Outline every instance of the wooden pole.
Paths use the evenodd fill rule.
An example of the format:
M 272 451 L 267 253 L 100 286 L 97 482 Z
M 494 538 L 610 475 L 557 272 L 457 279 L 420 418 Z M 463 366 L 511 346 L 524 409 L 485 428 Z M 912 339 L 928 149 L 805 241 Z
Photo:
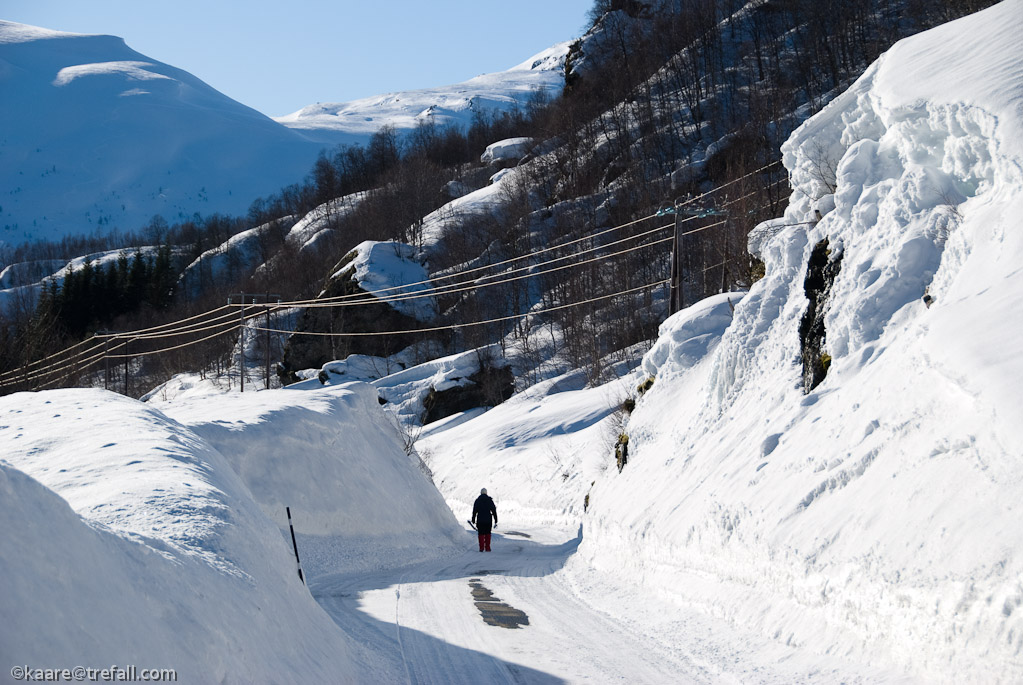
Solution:
M 240 392 L 244 392 L 245 369 L 244 330 L 244 307 L 245 297 L 243 293 L 241 302 L 240 313 L 239 346 L 240 354 L 239 375 L 240 373 Z
M 124 395 L 128 397 L 129 381 L 128 382 L 129 375 L 129 345 L 130 341 L 126 339 L 125 344 L 125 351 L 124 374 Z
M 676 207 L 672 251 L 669 302 L 669 315 L 676 313 L 682 307 L 681 282 L 681 266 L 680 243 L 680 234 L 681 224 L 680 220 L 682 213 Z
M 265 389 L 270 390 L 270 370 L 271 358 L 270 345 L 271 341 L 270 334 L 270 318 L 269 297 L 269 292 L 267 292 L 265 302 L 265 326 L 266 330 L 265 343 Z
M 244 347 L 245 341 L 244 335 L 245 329 L 245 302 L 247 297 L 251 298 L 252 306 L 258 306 L 258 297 L 264 297 L 264 304 L 267 308 L 265 312 L 267 325 L 265 327 L 269 329 L 269 308 L 268 304 L 271 297 L 277 298 L 278 304 L 282 297 L 278 294 L 234 293 L 228 296 L 228 305 L 234 305 L 236 298 L 240 298 L 239 361 L 240 392 L 244 392 L 245 376 L 245 351 Z M 270 356 L 269 348 L 270 336 L 269 331 L 267 331 L 266 369 L 265 374 L 267 390 L 270 386 L 269 376 Z

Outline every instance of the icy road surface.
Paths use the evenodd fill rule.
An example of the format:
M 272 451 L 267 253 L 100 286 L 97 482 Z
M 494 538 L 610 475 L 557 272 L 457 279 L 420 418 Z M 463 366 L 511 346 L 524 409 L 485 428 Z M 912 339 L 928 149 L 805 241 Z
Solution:
M 390 672 L 405 673 L 408 683 L 536 683 L 587 682 L 674 683 L 904 682 L 898 676 L 828 660 L 824 664 L 784 645 L 737 633 L 731 627 L 690 610 L 684 612 L 634 588 L 598 584 L 593 573 L 576 573 L 565 566 L 581 541 L 581 532 L 517 527 L 514 531 L 495 529 L 491 553 L 478 553 L 474 531 L 466 531 L 466 551 L 460 555 L 399 569 L 380 570 L 364 574 L 321 575 L 310 580 L 311 593 L 343 630 L 375 652 L 391 655 Z

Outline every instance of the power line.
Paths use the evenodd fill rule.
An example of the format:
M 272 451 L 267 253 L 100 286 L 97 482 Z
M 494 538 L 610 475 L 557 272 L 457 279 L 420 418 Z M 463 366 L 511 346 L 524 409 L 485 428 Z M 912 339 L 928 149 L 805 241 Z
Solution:
M 241 328 L 241 324 L 233 320 L 188 331 L 193 333 L 222 328 L 222 330 L 204 338 L 160 349 L 129 354 L 107 354 L 103 352 L 85 360 L 75 359 L 53 365 L 56 369 L 45 374 L 33 373 L 29 377 L 20 379 L 22 382 L 59 373 L 68 368 L 74 367 L 72 371 L 59 379 L 48 381 L 47 385 L 57 382 L 93 365 L 103 358 L 114 359 L 122 359 L 149 356 L 155 354 L 172 351 L 200 343 Z M 513 281 L 540 276 L 553 272 L 609 259 L 644 248 L 662 244 L 672 238 L 666 238 L 657 241 L 649 242 L 588 260 L 560 266 L 537 273 L 528 274 L 449 291 L 453 293 L 498 285 Z M 145 336 L 129 336 L 125 334 L 115 334 L 103 336 L 104 339 L 123 339 L 133 341 L 176 336 L 184 333 L 164 333 Z M 335 302 L 309 306 L 313 307 L 342 307 L 369 303 L 357 302 Z M 285 333 L 289 331 L 253 326 L 254 330 Z M 413 299 L 428 295 L 416 294 L 394 299 L 400 300 Z M 662 227 L 631 238 L 635 239 L 664 229 Z M 261 311 L 242 319 L 245 320 L 254 319 L 264 312 Z M 83 367 L 78 366 L 84 361 L 90 363 Z M 726 223 L 722 221 L 713 225 Z M 518 318 L 521 315 L 509 317 Z M 227 318 L 222 316 L 217 319 Z
M 182 328 L 173 330 L 163 333 L 153 333 L 138 335 L 133 335 L 125 333 L 121 334 L 112 334 L 104 337 L 114 339 L 121 339 L 130 338 L 133 340 L 144 340 L 159 339 L 184 335 L 204 332 L 223 325 L 223 322 L 236 320 L 237 316 L 233 311 L 229 313 L 206 321 L 198 322 Z M 246 305 L 244 309 L 248 309 L 251 305 Z
M 598 237 L 657 217 L 657 212 L 650 215 L 618 225 L 569 241 L 497 262 L 420 281 L 366 292 L 373 295 L 380 293 L 433 283 L 437 280 L 470 274 L 500 266 L 532 257 Z M 701 194 L 677 204 L 676 207 L 686 206 L 713 194 L 720 190 L 781 163 L 777 160 Z M 282 302 L 281 306 L 304 306 L 311 303 L 320 303 L 365 298 L 365 293 L 359 293 L 308 300 L 301 300 Z M 754 191 L 740 198 L 727 202 L 725 206 L 754 195 L 760 191 Z M 702 217 L 689 217 L 681 221 L 697 220 Z
M 592 259 L 542 271 L 532 271 L 543 266 L 593 252 L 603 250 L 671 228 L 675 224 L 668 224 L 628 237 L 561 256 L 541 262 L 511 269 L 502 273 L 416 291 L 378 297 L 376 293 L 432 282 L 428 280 L 349 295 L 313 300 L 306 304 L 297 301 L 281 302 L 278 306 L 303 306 L 307 308 L 326 308 L 342 306 L 358 306 L 383 303 L 392 303 L 444 295 L 497 285 L 525 278 L 531 278 L 574 266 L 579 266 L 623 254 L 632 250 L 620 251 Z M 477 281 L 488 278 L 522 272 L 531 270 L 532 272 L 523 276 L 482 283 Z M 758 190 L 723 203 L 720 207 L 726 207 L 758 194 Z M 726 219 L 681 235 L 687 235 L 728 223 Z M 678 220 L 680 224 L 705 218 L 701 216 L 693 216 Z M 460 275 L 490 267 L 481 267 L 472 270 L 451 275 Z M 762 211 L 769 208 L 765 206 L 752 211 Z M 643 245 L 656 244 L 666 241 L 658 241 Z M 518 257 L 505 262 L 524 258 Z M 468 287 L 456 287 L 464 285 Z
M 16 376 L 13 381 L 0 383 L 0 387 L 7 387 L 19 384 L 19 380 L 23 382 L 28 379 L 34 378 L 40 375 L 46 376 L 56 373 L 71 365 L 78 363 L 83 355 L 90 354 L 100 347 L 97 343 L 94 347 L 77 352 L 68 358 L 31 371 L 25 371 L 20 375 L 15 374 Z M 82 342 L 95 343 L 95 335 Z M 50 356 L 50 358 L 57 356 L 58 353 Z M 48 371 L 51 369 L 58 369 L 55 371 Z
M 84 361 L 89 362 L 86 366 L 75 369 L 61 378 L 65 378 L 93 365 L 103 358 L 122 359 L 147 356 L 177 350 L 215 338 L 240 328 L 241 324 L 231 321 L 210 325 L 188 331 L 194 333 L 220 328 L 224 329 L 201 339 L 159 349 L 131 354 L 111 355 L 101 353 Z M 674 240 L 671 237 L 645 243 L 608 254 L 542 271 L 447 291 L 440 294 L 447 294 L 499 285 L 514 281 L 541 276 L 558 271 L 601 261 Z M 130 336 L 126 334 L 115 334 L 103 336 L 103 338 L 132 340 L 172 337 L 184 334 L 168 332 L 163 334 L 151 334 L 147 336 Z M 313 305 L 309 308 L 323 308 L 353 306 L 359 304 L 367 304 L 371 302 L 332 302 Z M 42 375 L 44 377 L 81 364 L 83 360 L 77 358 L 62 364 L 51 365 L 60 368 Z M 729 220 L 722 220 L 679 234 L 686 235 L 703 231 L 726 224 Z M 410 330 L 410 333 L 478 325 L 480 323 L 469 323 L 423 329 Z M 272 332 L 308 335 L 315 334 L 312 332 L 299 332 L 263 327 L 253 327 L 254 330 Z M 670 226 L 665 226 L 617 241 L 610 245 L 617 244 L 655 233 Z M 400 301 L 425 297 L 433 295 L 418 293 L 379 301 Z M 319 335 L 386 335 L 395 333 L 358 333 L 338 334 L 325 333 Z M 512 316 L 486 322 L 502 321 L 518 318 L 525 315 L 512 315 Z M 22 379 L 21 383 L 40 377 L 38 372 Z M 258 317 L 262 312 L 258 312 L 248 317 L 243 317 L 243 321 Z M 213 320 L 233 318 L 233 315 L 225 315 Z M 596 300 L 588 300 L 581 303 L 599 300 L 605 298 L 596 298 Z M 587 250 L 568 257 L 592 251 Z M 11 384 L 0 384 L 1 388 Z M 563 306 L 549 311 L 565 308 Z M 57 381 L 48 381 L 48 385 Z M 550 264 L 558 260 L 550 260 Z M 282 306 L 271 309 L 285 308 Z M 605 250 L 607 245 L 600 248 Z M 89 350 L 81 354 L 93 351 Z
M 596 297 L 535 311 L 478 321 L 416 329 L 373 332 L 343 332 L 337 333 L 306 331 L 292 331 L 254 326 L 254 330 L 265 331 L 295 335 L 320 336 L 328 337 L 332 336 L 351 337 L 401 335 L 432 332 L 464 328 L 520 319 L 524 317 L 538 315 L 561 310 L 636 292 L 668 283 L 670 279 L 664 279 L 652 283 L 611 294 Z
M 48 386 L 61 382 L 98 364 L 105 357 L 105 350 L 86 359 L 66 364 L 60 368 L 40 375 L 43 377 L 50 376 L 61 372 L 68 368 L 72 369 L 67 373 L 36 387 L 38 389 L 44 389 Z M 1 387 L 7 387 L 13 384 L 9 384 Z
M 8 382 L 0 381 L 0 387 L 12 387 L 42 377 L 50 376 L 82 363 L 81 357 L 91 353 L 105 345 L 108 340 L 128 340 L 132 341 L 158 339 L 200 333 L 224 326 L 223 320 L 230 319 L 233 324 L 236 320 L 234 312 L 230 313 L 209 320 L 197 322 L 165 333 L 144 333 L 136 336 L 132 332 L 124 333 L 106 333 L 93 335 L 84 342 L 97 343 L 92 347 L 77 353 L 66 359 L 32 371 L 18 375 Z M 219 308 L 203 314 L 190 317 L 184 321 L 192 320 L 230 307 L 223 306 Z M 169 324 L 158 327 L 153 327 L 141 330 L 155 330 L 159 328 L 166 328 Z M 112 355 L 108 358 L 118 358 Z M 133 357 L 139 355 L 128 355 Z
M 49 381 L 46 385 L 63 380 L 92 366 L 107 355 L 103 353 L 82 359 L 97 349 L 96 342 L 109 339 L 138 340 L 164 338 L 203 332 L 226 326 L 223 330 L 200 339 L 161 349 L 133 354 L 111 355 L 107 358 L 125 358 L 150 355 L 180 349 L 221 336 L 240 326 L 215 323 L 234 317 L 229 314 L 184 326 L 180 324 L 210 316 L 233 306 L 226 305 L 180 320 L 124 333 L 96 335 L 20 368 L 1 373 L 0 379 L 18 377 L 12 382 L 0 383 L 0 387 L 7 387 L 54 374 L 71 367 L 78 367 L 56 381 Z M 273 307 L 272 311 L 294 306 L 342 306 L 334 303 L 359 304 L 400 301 L 481 288 L 546 274 L 551 272 L 592 263 L 665 242 L 669 239 L 651 242 L 591 259 L 521 276 L 484 283 L 474 283 L 463 288 L 454 287 L 473 283 L 469 280 L 433 288 L 433 293 L 400 293 L 387 297 L 376 297 L 376 293 L 398 290 L 491 269 L 582 242 L 646 221 L 658 215 L 653 214 L 560 244 L 497 262 L 415 283 L 381 289 L 367 293 L 310 300 L 285 302 Z M 640 234 L 542 262 L 506 271 L 505 275 L 537 268 L 647 236 L 670 227 L 663 226 Z M 688 205 L 780 163 L 776 161 L 675 205 L 676 208 Z M 486 321 L 413 330 L 409 333 L 479 325 L 518 318 L 526 315 L 514 315 Z M 32 366 L 63 355 L 88 343 L 94 343 L 93 347 L 75 354 L 70 358 L 32 371 Z M 600 300 L 634 291 L 634 289 L 546 310 L 555 311 L 568 307 Z M 297 335 L 309 335 L 314 333 L 289 331 L 265 327 L 252 327 L 256 330 Z M 684 236 L 724 224 L 726 220 L 679 234 Z M 723 206 L 727 206 L 758 193 L 759 190 L 727 202 Z M 400 332 L 363 333 L 367 335 L 395 334 Z M 694 216 L 679 220 L 680 223 L 701 218 Z M 361 335 L 356 333 L 323 335 Z
M 62 350 L 51 354 L 47 356 L 29 363 L 19 368 L 0 373 L 0 379 L 17 374 L 26 370 L 30 367 L 66 353 L 91 341 L 96 336 L 91 336 Z
M 643 244 L 578 262 L 563 265 L 549 269 L 529 273 L 522 275 L 482 283 L 462 282 L 471 284 L 455 288 L 462 283 L 445 286 L 446 290 L 438 290 L 427 292 L 418 292 L 386 298 L 361 299 L 356 301 L 319 303 L 306 305 L 307 308 L 329 308 L 357 306 L 379 303 L 392 303 L 451 294 L 501 285 L 520 280 L 538 277 L 566 269 L 585 265 L 601 261 L 665 242 L 669 238 Z M 671 226 L 663 226 L 656 229 L 619 241 L 614 244 L 643 237 L 664 230 Z M 575 253 L 566 257 L 576 256 L 584 253 Z M 609 246 L 602 246 L 594 249 L 605 249 Z M 560 260 L 552 260 L 545 263 L 552 263 Z M 534 269 L 534 265 L 524 269 Z M 512 272 L 522 271 L 523 269 L 517 269 Z
M 146 336 L 142 335 L 151 331 L 155 331 L 182 324 L 226 309 L 230 309 L 230 305 L 222 305 L 220 307 L 176 321 L 147 328 L 124 332 L 122 333 L 108 334 L 96 337 L 121 338 L 129 337 L 134 338 L 136 337 L 141 338 Z
M 64 355 L 77 348 L 89 343 L 95 343 L 100 340 L 136 338 L 140 339 L 165 337 L 169 334 L 146 334 L 147 331 L 154 331 L 171 327 L 231 308 L 225 305 L 216 309 L 173 322 L 129 332 L 109 334 L 96 334 L 64 349 L 29 363 L 24 366 L 0 374 L 0 381 L 14 377 L 15 383 L 0 383 L 0 388 L 16 384 L 18 378 L 22 378 L 30 371 L 32 376 L 55 367 L 65 366 L 70 360 L 61 361 L 33 370 L 31 367 L 48 360 Z M 224 318 L 234 318 L 233 312 L 222 317 L 180 328 L 181 334 L 201 331 L 188 330 L 195 326 Z M 76 354 L 75 357 L 90 353 L 95 347 Z
M 222 324 L 222 326 L 227 326 L 223 330 L 200 339 L 156 350 L 143 351 L 138 353 L 118 355 L 110 355 L 110 359 L 118 359 L 144 357 L 176 350 L 181 349 L 213 339 L 219 336 L 239 329 L 240 325 L 236 322 L 232 322 L 228 324 Z M 255 314 L 245 319 L 247 320 L 256 318 L 260 314 Z
M 380 303 L 392 303 L 451 294 L 501 285 L 520 280 L 537 277 L 566 269 L 585 265 L 609 259 L 649 247 L 672 241 L 674 237 L 668 237 L 595 257 L 590 259 L 518 276 L 480 283 L 469 281 L 453 284 L 429 291 L 419 291 L 412 293 L 381 298 L 373 297 L 340 302 L 318 302 L 304 306 L 308 309 L 359 306 Z M 601 246 L 574 253 L 538 264 L 519 268 L 505 272 L 509 274 L 532 269 L 583 254 L 608 248 L 618 244 L 657 233 L 673 226 L 673 224 L 663 226 Z M 731 219 L 723 219 L 702 227 L 679 233 L 680 236 L 691 235 L 727 224 Z M 688 219 L 682 219 L 680 223 L 702 217 L 692 217 Z M 769 207 L 764 206 L 753 211 L 761 211 Z M 455 288 L 455 286 L 469 283 L 465 287 Z

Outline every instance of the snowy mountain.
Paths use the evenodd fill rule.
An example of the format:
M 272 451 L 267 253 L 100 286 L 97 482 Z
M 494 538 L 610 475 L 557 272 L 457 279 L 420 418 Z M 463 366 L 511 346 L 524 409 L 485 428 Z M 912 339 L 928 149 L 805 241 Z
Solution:
M 170 221 L 213 212 L 245 213 L 252 200 L 303 177 L 322 146 L 225 96 L 185 71 L 153 60 L 129 48 L 120 37 L 63 33 L 9 22 L 0 22 L 0 161 L 0 241 L 10 243 L 111 229 L 138 230 L 156 213 Z
M 36 239 L 110 230 L 137 231 L 158 213 L 170 222 L 218 212 L 243 215 L 253 201 L 305 178 L 322 147 L 340 142 L 364 144 L 385 124 L 401 134 L 426 121 L 467 127 L 475 112 L 501 111 L 524 105 L 538 89 L 557 96 L 564 84 L 563 67 L 567 44 L 556 46 L 505 72 L 476 77 L 462 84 L 380 96 L 347 103 L 315 105 L 275 121 L 219 93 L 189 73 L 151 59 L 129 48 L 121 38 L 101 35 L 77 35 L 0 20 L 0 189 L 0 241 L 13 245 Z
M 275 120 L 318 140 L 334 143 L 366 143 L 371 135 L 384 126 L 390 126 L 400 133 L 411 131 L 422 124 L 431 122 L 442 127 L 452 125 L 468 128 L 475 114 L 506 111 L 524 106 L 540 92 L 551 98 L 559 95 L 564 85 L 564 63 L 570 44 L 566 42 L 554 46 L 505 71 L 481 75 L 460 84 L 380 95 L 344 103 L 317 103 Z

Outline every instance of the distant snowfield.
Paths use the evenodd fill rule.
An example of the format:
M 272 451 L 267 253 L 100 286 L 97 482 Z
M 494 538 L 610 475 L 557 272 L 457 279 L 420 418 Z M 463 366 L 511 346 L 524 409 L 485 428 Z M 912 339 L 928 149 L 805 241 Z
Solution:
M 431 123 L 445 127 L 452 125 L 468 128 L 475 113 L 506 111 L 523 107 L 540 92 L 550 98 L 560 95 L 564 85 L 564 63 L 570 43 L 566 42 L 554 46 L 505 71 L 481 75 L 460 84 L 380 95 L 342 103 L 317 103 L 285 116 L 275 117 L 276 121 L 290 128 L 302 131 L 317 139 L 335 143 L 363 143 L 383 126 L 393 127 L 398 133 L 410 131 L 421 125 Z

